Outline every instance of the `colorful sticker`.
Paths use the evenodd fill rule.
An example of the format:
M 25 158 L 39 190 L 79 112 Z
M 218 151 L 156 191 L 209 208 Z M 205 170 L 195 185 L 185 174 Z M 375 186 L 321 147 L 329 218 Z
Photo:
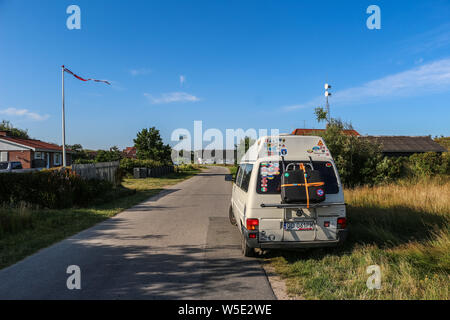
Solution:
M 316 192 L 317 195 L 321 197 L 324 195 L 324 190 L 322 189 L 318 189 Z
M 330 163 L 326 163 L 326 167 L 330 168 L 331 166 L 332 168 L 332 164 Z

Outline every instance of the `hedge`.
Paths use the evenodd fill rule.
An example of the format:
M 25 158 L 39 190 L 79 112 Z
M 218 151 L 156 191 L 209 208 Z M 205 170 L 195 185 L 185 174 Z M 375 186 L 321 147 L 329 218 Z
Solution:
M 169 165 L 168 163 L 164 163 L 159 161 L 152 160 L 148 160 L 132 159 L 125 158 L 120 161 L 120 169 L 127 174 L 132 175 L 133 173 L 133 169 L 136 168 L 154 168 Z
M 85 180 L 69 171 L 39 171 L 41 172 L 18 173 L 0 173 L 0 204 L 5 205 L 17 205 L 21 203 L 25 203 L 38 206 L 42 208 L 48 208 L 53 209 L 66 208 L 74 206 L 81 206 L 89 204 L 100 195 L 112 190 L 113 186 L 109 182 L 98 180 Z

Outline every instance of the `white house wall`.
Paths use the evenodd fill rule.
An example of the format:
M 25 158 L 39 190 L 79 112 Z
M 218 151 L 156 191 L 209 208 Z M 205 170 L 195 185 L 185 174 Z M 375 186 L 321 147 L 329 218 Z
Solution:
M 11 143 L 8 141 L 7 141 L 0 139 L 0 151 L 24 151 L 32 149 L 33 148 L 28 148 L 12 143 Z

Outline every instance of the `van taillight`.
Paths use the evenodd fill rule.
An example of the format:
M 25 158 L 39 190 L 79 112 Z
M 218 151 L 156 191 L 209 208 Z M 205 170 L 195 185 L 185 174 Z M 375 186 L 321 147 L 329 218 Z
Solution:
M 248 230 L 257 230 L 259 225 L 259 220 L 257 219 L 247 219 L 246 223 L 247 229 Z
M 337 225 L 338 229 L 346 229 L 347 225 L 346 218 L 338 218 L 337 221 Z

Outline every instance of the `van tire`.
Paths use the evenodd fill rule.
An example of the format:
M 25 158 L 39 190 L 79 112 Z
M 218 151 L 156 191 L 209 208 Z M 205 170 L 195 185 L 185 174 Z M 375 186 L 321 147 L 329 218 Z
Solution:
M 229 218 L 231 225 L 236 226 L 237 226 L 237 222 L 235 218 L 233 210 L 232 205 L 230 205 L 229 210 Z
M 247 243 L 247 239 L 245 238 L 244 234 L 241 234 L 241 246 L 242 252 L 245 257 L 253 257 L 255 256 L 255 252 L 254 248 L 249 247 Z

